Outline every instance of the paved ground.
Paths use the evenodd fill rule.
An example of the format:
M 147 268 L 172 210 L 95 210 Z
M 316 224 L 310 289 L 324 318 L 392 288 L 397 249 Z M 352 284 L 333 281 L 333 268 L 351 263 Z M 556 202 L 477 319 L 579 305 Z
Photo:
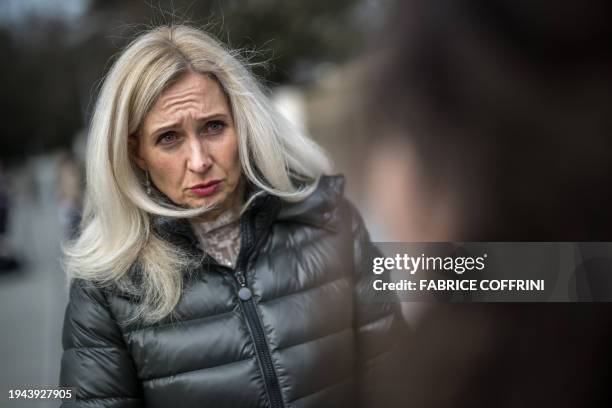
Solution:
M 12 206 L 9 225 L 9 243 L 23 263 L 22 269 L 13 273 L 0 275 L 0 407 L 58 407 L 59 402 L 23 401 L 9 401 L 7 393 L 8 388 L 42 388 L 46 386 L 57 386 L 61 355 L 61 332 L 63 315 L 67 298 L 67 292 L 64 275 L 60 263 L 60 247 L 63 237 L 58 217 L 54 161 L 52 157 L 42 157 L 30 160 L 13 177 Z

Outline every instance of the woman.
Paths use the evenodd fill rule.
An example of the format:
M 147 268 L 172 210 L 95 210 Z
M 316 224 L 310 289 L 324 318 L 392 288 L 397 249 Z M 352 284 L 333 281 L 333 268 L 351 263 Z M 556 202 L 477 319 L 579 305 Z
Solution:
M 61 386 L 76 387 L 76 406 L 150 407 L 241 406 L 265 407 L 351 406 L 377 396 L 366 392 L 373 384 L 363 380 L 364 369 L 376 377 L 384 366 L 397 318 L 393 304 L 359 302 L 358 296 L 364 295 L 371 277 L 360 260 L 369 240 L 361 219 L 342 196 L 343 178 L 327 176 L 328 162 L 318 146 L 289 126 L 274 111 L 246 68 L 217 42 L 197 29 L 182 26 L 159 27 L 137 37 L 116 60 L 102 86 L 90 129 L 87 157 L 87 199 L 79 238 L 66 250 L 67 269 L 71 279 L 70 299 L 64 322 Z

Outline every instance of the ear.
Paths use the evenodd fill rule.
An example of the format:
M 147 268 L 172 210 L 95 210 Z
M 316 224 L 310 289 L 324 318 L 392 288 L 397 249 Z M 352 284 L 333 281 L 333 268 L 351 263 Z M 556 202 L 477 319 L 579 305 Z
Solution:
M 145 160 L 140 156 L 139 151 L 139 145 L 138 134 L 132 134 L 128 136 L 128 151 L 130 158 L 141 170 L 146 171 L 147 167 Z

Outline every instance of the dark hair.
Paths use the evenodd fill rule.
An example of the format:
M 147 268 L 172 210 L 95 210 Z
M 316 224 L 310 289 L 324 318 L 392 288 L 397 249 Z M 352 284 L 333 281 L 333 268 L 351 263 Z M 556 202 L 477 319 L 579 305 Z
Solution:
M 612 24 L 608 2 L 604 0 L 575 2 L 529 1 L 449 0 L 443 1 L 414 0 L 398 2 L 385 37 L 390 42 L 382 69 L 375 73 L 372 101 L 388 101 L 372 108 L 411 139 L 431 186 L 443 183 L 459 190 L 468 204 L 460 233 L 465 240 L 534 240 L 569 241 L 612 240 L 612 104 L 609 99 L 612 94 Z

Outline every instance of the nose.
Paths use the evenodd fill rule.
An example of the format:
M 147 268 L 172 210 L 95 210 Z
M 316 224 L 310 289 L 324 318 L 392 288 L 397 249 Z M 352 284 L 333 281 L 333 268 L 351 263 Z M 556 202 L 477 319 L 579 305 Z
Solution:
M 212 164 L 212 158 L 210 154 L 209 150 L 204 141 L 198 138 L 193 138 L 189 146 L 189 156 L 187 162 L 187 166 L 189 170 L 198 173 L 202 173 L 206 171 Z

